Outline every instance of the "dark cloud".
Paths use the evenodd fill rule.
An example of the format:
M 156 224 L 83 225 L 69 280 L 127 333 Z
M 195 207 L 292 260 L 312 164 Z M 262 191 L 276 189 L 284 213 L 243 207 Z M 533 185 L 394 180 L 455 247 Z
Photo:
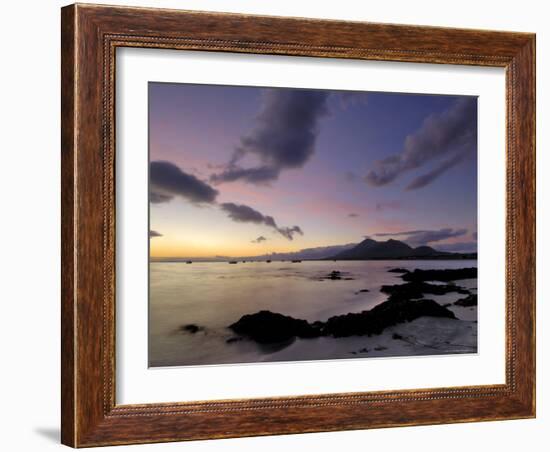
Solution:
M 423 175 L 417 177 L 407 186 L 407 190 L 412 190 L 424 187 L 428 185 L 446 171 L 454 166 L 460 162 L 465 158 L 465 154 L 457 153 L 452 157 L 442 162 L 432 170 Z
M 149 199 L 151 203 L 158 204 L 170 201 L 174 197 L 163 193 L 156 192 L 151 190 L 149 194 Z
M 287 227 L 277 228 L 277 231 L 282 235 L 289 240 L 293 240 L 294 233 L 295 234 L 304 235 L 303 231 L 302 230 L 299 226 L 294 226 L 292 227 Z
M 406 235 L 412 235 L 419 234 L 427 232 L 431 232 L 430 231 L 422 230 L 413 230 L 409 231 L 405 231 L 394 233 L 391 232 L 379 233 L 374 234 L 375 236 L 380 237 L 401 236 Z
M 216 183 L 225 182 L 232 182 L 238 180 L 242 180 L 254 184 L 264 184 L 269 181 L 277 179 L 279 175 L 280 169 L 275 167 L 263 166 L 252 168 L 242 168 L 234 164 L 230 164 L 222 173 L 216 174 L 211 177 L 212 182 Z
M 160 237 L 163 235 L 158 232 L 153 230 L 150 230 L 149 235 L 150 238 L 156 237 Z
M 348 216 L 350 218 L 355 218 L 359 217 L 359 214 L 355 213 L 349 213 Z
M 475 98 L 460 98 L 448 109 L 441 113 L 428 116 L 417 131 L 407 136 L 405 140 L 403 150 L 399 153 L 376 162 L 374 168 L 366 175 L 366 181 L 373 186 L 381 186 L 392 182 L 408 171 L 421 168 L 425 165 L 440 159 L 445 159 L 432 170 L 425 174 L 416 178 L 409 184 L 408 189 L 417 189 L 428 185 L 446 171 L 459 163 L 467 156 L 475 154 L 477 143 L 477 102 Z
M 184 172 L 178 167 L 171 162 L 163 161 L 154 161 L 150 163 L 150 199 L 152 203 L 158 203 L 170 201 L 174 196 L 180 196 L 191 202 L 196 204 L 207 203 L 214 203 L 218 193 L 216 189 L 192 175 Z
M 439 251 L 456 252 L 468 253 L 477 252 L 477 242 L 473 241 L 468 242 L 460 242 L 448 244 L 437 244 L 436 247 Z
M 225 169 L 221 172 L 211 176 L 211 180 L 216 183 L 240 180 L 255 184 L 261 184 L 268 183 L 277 179 L 282 170 L 302 167 L 314 153 L 319 119 L 328 112 L 327 103 L 328 93 L 324 91 L 289 89 L 266 89 L 264 93 L 262 107 L 256 119 L 257 124 L 249 133 L 241 138 L 240 145 L 235 149 L 233 157 Z M 247 168 L 241 167 L 241 160 L 246 156 L 255 156 L 259 161 L 259 165 Z
M 231 203 L 220 203 L 220 208 L 226 212 L 231 219 L 237 222 L 247 222 L 260 224 L 264 224 L 272 227 L 276 227 L 276 224 L 272 216 L 265 216 L 258 211 L 248 206 L 239 204 Z
M 259 243 L 263 242 L 267 240 L 268 239 L 263 236 L 260 236 L 254 240 L 251 241 L 251 243 Z
M 402 240 L 413 246 L 425 245 L 434 242 L 465 235 L 469 231 L 466 229 L 460 229 L 445 228 L 438 230 L 417 230 L 405 231 L 394 233 L 378 233 L 373 235 L 380 237 L 402 237 Z
M 274 229 L 280 234 L 289 240 L 293 240 L 294 234 L 298 234 L 303 235 L 303 232 L 299 226 L 287 227 L 279 227 L 276 223 L 273 217 L 264 215 L 258 211 L 246 205 L 231 203 L 223 203 L 219 205 L 221 209 L 226 212 L 233 221 L 247 223 L 263 224 Z

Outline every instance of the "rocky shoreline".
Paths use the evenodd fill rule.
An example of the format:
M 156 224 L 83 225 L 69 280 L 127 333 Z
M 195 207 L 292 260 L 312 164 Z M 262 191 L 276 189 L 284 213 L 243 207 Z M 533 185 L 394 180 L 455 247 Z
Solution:
M 260 344 L 282 343 L 296 338 L 307 339 L 326 337 L 339 338 L 343 337 L 380 335 L 388 328 L 400 324 L 412 322 L 422 317 L 440 318 L 457 321 L 455 314 L 447 305 L 442 305 L 431 299 L 424 298 L 425 295 L 440 295 L 455 293 L 466 296 L 455 301 L 454 306 L 468 307 L 477 306 L 477 295 L 457 285 L 454 281 L 477 278 L 477 268 L 470 268 L 438 270 L 416 270 L 410 271 L 399 268 L 387 270 L 393 273 L 399 273 L 404 284 L 384 285 L 379 290 L 389 296 L 387 300 L 369 310 L 356 313 L 350 313 L 331 317 L 325 322 L 312 322 L 265 310 L 243 316 L 237 321 L 227 327 L 237 335 L 229 343 L 244 339 L 248 339 Z M 336 280 L 343 279 L 339 271 L 335 270 L 323 279 Z

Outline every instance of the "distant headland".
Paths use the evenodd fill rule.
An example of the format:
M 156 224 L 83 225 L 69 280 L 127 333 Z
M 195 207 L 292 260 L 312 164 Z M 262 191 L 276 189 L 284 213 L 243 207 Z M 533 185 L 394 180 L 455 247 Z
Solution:
M 330 257 L 335 260 L 391 260 L 414 259 L 412 260 L 425 259 L 477 259 L 477 253 L 457 253 L 440 251 L 428 246 L 420 246 L 414 248 L 404 242 L 398 240 L 392 239 L 385 241 L 378 241 L 368 238 L 350 249 L 344 250 Z
M 359 243 L 308 248 L 293 252 L 281 253 L 273 253 L 256 256 L 215 256 L 208 258 L 179 257 L 159 258 L 153 258 L 152 262 L 175 262 L 184 261 L 188 263 L 197 262 L 236 262 L 274 261 L 341 260 L 462 260 L 477 260 L 477 252 L 462 253 L 441 251 L 428 246 L 413 247 L 402 241 L 391 239 L 384 241 L 378 241 L 368 238 Z

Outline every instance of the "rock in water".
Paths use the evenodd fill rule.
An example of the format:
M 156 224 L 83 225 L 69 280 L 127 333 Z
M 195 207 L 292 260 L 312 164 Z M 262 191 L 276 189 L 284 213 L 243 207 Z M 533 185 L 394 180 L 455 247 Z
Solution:
M 262 311 L 244 316 L 228 327 L 237 334 L 248 337 L 259 343 L 267 344 L 286 341 L 296 337 L 309 338 L 324 336 L 342 337 L 380 334 L 386 328 L 401 323 L 411 321 L 423 316 L 442 317 L 452 319 L 456 319 L 453 312 L 432 300 L 426 299 L 418 300 L 389 300 L 367 311 L 336 316 L 330 318 L 325 322 L 318 321 L 311 324 L 305 320 L 299 319 L 268 311 Z
M 471 268 L 452 269 L 430 270 L 415 269 L 414 271 L 405 273 L 401 276 L 404 281 L 414 282 L 433 281 L 437 281 L 446 282 L 465 279 L 472 279 L 477 278 L 477 270 L 476 266 Z
M 403 299 L 422 298 L 425 294 L 438 295 L 443 295 L 452 292 L 467 295 L 471 293 L 469 291 L 454 284 L 432 284 L 425 282 L 414 281 L 403 284 L 389 285 L 383 285 L 380 290 L 382 292 L 390 295 L 390 299 L 394 300 L 397 299 Z
M 259 343 L 273 343 L 286 341 L 295 337 L 305 338 L 318 336 L 316 329 L 305 320 L 292 318 L 292 317 L 264 310 L 256 313 L 242 316 L 238 321 L 228 327 L 236 333 L 250 338 Z
M 188 332 L 192 334 L 194 334 L 198 332 L 203 330 L 203 328 L 195 324 L 188 324 L 181 327 L 182 330 Z
M 329 318 L 322 329 L 323 335 L 327 335 L 335 337 L 344 337 L 356 335 L 367 335 L 380 334 L 386 328 L 404 322 L 409 322 L 423 316 L 441 317 L 453 319 L 456 319 L 454 313 L 448 309 L 429 299 L 422 299 L 418 300 L 390 300 L 380 304 L 368 311 L 364 311 L 360 313 L 352 313 Z
M 458 300 L 453 304 L 455 305 L 465 307 L 477 306 L 478 303 L 477 298 L 477 294 L 471 294 L 466 297 Z

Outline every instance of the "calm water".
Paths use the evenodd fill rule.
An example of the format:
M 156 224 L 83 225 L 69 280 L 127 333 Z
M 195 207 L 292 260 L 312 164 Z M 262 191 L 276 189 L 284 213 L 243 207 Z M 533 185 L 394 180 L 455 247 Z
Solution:
M 225 342 L 235 335 L 227 327 L 243 315 L 268 310 L 312 321 L 324 321 L 333 315 L 364 311 L 384 301 L 388 297 L 379 291 L 381 285 L 403 283 L 398 274 L 388 272 L 389 268 L 426 269 L 476 267 L 478 261 L 420 261 L 304 261 L 300 263 L 280 262 L 250 262 L 231 265 L 226 262 L 186 264 L 182 262 L 164 263 L 155 262 L 150 264 L 149 366 L 168 366 L 254 362 L 276 360 L 271 357 L 277 350 L 259 346 L 252 341 Z M 308 351 L 300 359 L 310 359 L 322 355 L 322 350 L 314 350 L 326 341 L 308 340 Z M 344 272 L 354 280 L 318 280 L 333 270 Z M 196 324 L 205 329 L 194 334 L 180 331 L 180 327 L 187 324 Z M 451 302 L 463 296 L 454 293 L 439 297 L 429 296 L 439 302 Z M 476 280 L 458 281 L 461 286 L 476 289 Z M 366 293 L 358 293 L 362 289 L 369 289 Z

